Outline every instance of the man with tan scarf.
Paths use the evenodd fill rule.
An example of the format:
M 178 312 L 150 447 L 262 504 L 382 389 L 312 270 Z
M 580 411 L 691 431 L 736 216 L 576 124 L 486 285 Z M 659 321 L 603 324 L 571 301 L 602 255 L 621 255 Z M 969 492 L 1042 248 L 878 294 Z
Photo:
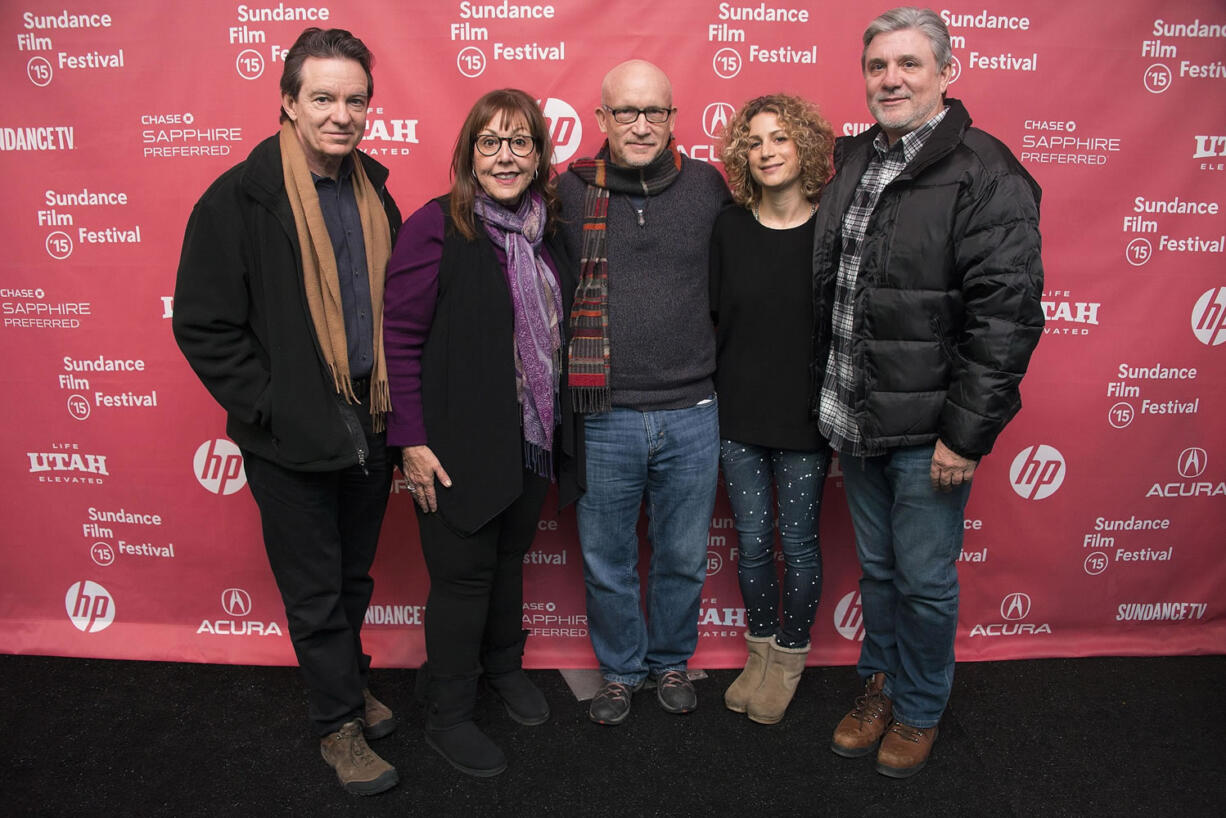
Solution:
M 175 290 L 174 334 L 189 363 L 228 416 L 227 433 L 242 449 L 247 480 L 260 511 L 267 556 L 285 604 L 289 632 L 310 694 L 310 716 L 321 739 L 321 751 L 347 791 L 366 796 L 396 785 L 397 772 L 365 744 L 394 730 L 397 719 L 368 690 L 370 657 L 362 652 L 360 630 L 374 585 L 369 574 L 388 497 L 393 462 L 386 449 L 383 417 L 388 408 L 386 365 L 382 347 L 383 277 L 400 214 L 385 186 L 388 170 L 357 150 L 373 88 L 370 50 L 346 30 L 305 30 L 286 55 L 281 83 L 281 132 L 257 144 L 246 160 L 221 176 L 196 204 L 187 227 Z

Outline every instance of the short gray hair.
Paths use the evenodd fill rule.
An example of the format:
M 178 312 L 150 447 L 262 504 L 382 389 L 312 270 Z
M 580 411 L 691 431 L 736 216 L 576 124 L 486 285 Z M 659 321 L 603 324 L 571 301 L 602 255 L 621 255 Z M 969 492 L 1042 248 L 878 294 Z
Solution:
M 906 29 L 916 29 L 928 38 L 939 72 L 952 62 L 952 54 L 950 36 L 947 26 L 937 13 L 930 9 L 913 7 L 898 7 L 885 12 L 872 21 L 864 33 L 861 65 L 863 70 L 865 63 L 865 55 L 870 42 L 878 35 Z

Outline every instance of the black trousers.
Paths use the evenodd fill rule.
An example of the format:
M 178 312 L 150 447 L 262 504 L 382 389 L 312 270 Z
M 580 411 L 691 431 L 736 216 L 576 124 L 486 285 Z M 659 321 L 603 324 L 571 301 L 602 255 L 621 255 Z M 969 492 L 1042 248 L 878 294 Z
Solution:
M 393 462 L 386 447 L 386 436 L 367 431 L 369 454 L 364 468 L 356 465 L 339 471 L 305 472 L 292 470 L 247 452 L 243 452 L 248 483 L 259 507 L 267 556 L 285 606 L 289 633 L 310 696 L 309 715 L 321 737 L 364 713 L 363 693 L 371 661 L 362 648 L 360 631 L 374 587 L 370 572 L 389 495 Z
M 505 654 L 523 641 L 523 558 L 533 542 L 549 481 L 525 469 L 523 493 L 510 506 L 472 535 L 461 536 L 445 525 L 437 514 L 417 513 L 421 545 L 431 584 L 425 614 L 425 641 L 431 676 L 441 677 L 465 676 L 479 671 L 491 653 Z

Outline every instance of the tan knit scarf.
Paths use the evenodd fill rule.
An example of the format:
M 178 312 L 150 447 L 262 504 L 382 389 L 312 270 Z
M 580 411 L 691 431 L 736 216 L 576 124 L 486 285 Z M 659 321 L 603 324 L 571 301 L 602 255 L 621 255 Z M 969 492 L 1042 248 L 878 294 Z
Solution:
M 301 251 L 305 292 L 319 344 L 337 390 L 350 403 L 357 403 L 349 370 L 347 344 L 337 266 L 330 236 L 324 219 L 313 179 L 292 121 L 282 123 L 280 142 L 285 188 L 294 217 Z M 374 367 L 370 377 L 371 413 L 374 430 L 384 429 L 384 414 L 390 410 L 387 370 L 383 344 L 383 302 L 385 273 L 391 250 L 391 234 L 381 200 L 366 174 L 360 159 L 355 155 L 352 181 L 365 244 L 373 323 Z

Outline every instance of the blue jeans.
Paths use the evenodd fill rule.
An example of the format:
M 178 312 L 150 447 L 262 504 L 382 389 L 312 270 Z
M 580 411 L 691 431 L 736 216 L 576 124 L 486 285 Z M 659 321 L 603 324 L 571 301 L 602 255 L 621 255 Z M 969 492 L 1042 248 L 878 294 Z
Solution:
M 865 636 L 857 669 L 863 678 L 882 671 L 887 676 L 884 691 L 892 701 L 896 720 L 920 728 L 936 726 L 947 703 L 954 674 L 954 642 L 957 628 L 959 587 L 956 562 L 962 548 L 964 509 L 971 489 L 968 482 L 946 494 L 933 488 L 929 478 L 934 445 L 895 449 L 882 456 L 864 458 L 847 456 L 841 462 L 862 573 L 860 584 Z
M 689 408 L 646 412 L 621 408 L 585 417 L 587 489 L 577 504 L 577 520 L 584 561 L 587 610 L 593 648 L 605 680 L 636 684 L 648 675 L 685 667 L 696 646 L 698 611 L 705 579 L 707 543 L 718 475 L 718 408 L 714 399 Z M 651 555 L 646 595 L 646 621 L 640 601 L 638 517 L 645 499 Z
M 820 506 L 831 449 L 809 452 L 772 449 L 725 439 L 721 441 L 721 461 L 738 537 L 738 580 L 745 605 L 749 635 L 757 637 L 774 637 L 781 648 L 807 647 L 822 588 L 822 572 L 819 533 Z M 780 621 L 778 576 L 774 561 L 775 508 L 778 504 L 778 526 L 785 564 L 782 616 Z

